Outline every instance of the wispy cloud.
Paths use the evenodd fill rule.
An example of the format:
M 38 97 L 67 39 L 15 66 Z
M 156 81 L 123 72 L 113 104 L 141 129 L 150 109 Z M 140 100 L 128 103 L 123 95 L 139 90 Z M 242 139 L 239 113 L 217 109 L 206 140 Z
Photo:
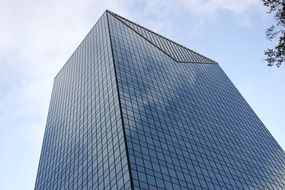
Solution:
M 221 13 L 227 13 L 233 17 L 237 26 L 244 27 L 251 27 L 252 19 L 249 14 L 253 11 L 257 11 L 265 14 L 264 8 L 259 0 L 246 0 L 242 1 L 236 0 L 178 0 L 173 1 L 171 0 L 166 0 L 144 1 L 140 1 L 129 1 L 128 6 L 129 10 L 125 12 L 125 15 L 143 25 L 163 34 L 163 35 L 171 37 L 173 33 L 178 33 L 177 22 L 181 22 L 178 20 L 182 20 L 189 24 L 191 24 L 193 29 L 190 32 L 194 35 L 199 32 L 199 28 L 202 28 L 209 23 L 216 22 L 221 16 L 225 16 Z
M 258 0 L 242 0 L 244 1 L 236 0 L 194 0 L 192 1 L 182 0 L 180 1 L 183 9 L 183 7 L 186 9 L 195 13 L 196 14 L 216 14 L 221 10 L 225 10 L 230 11 L 236 14 L 240 14 L 249 9 L 253 7 L 257 7 L 262 3 Z
M 56 74 L 84 37 L 106 8 L 114 10 L 119 10 L 122 14 L 124 9 L 119 7 L 124 6 L 123 1 L 114 2 L 111 0 L 99 1 L 83 0 L 79 1 L 71 0 L 56 1 L 56 0 L 41 1 L 31 0 L 23 1 L 11 0 L 11 1 L 0 1 L 0 22 L 1 26 L 0 35 L 0 150 L 1 154 L 0 163 L 0 189 L 33 189 L 36 172 L 45 123 L 47 114 L 53 79 Z M 15 179 L 19 183 L 14 183 Z

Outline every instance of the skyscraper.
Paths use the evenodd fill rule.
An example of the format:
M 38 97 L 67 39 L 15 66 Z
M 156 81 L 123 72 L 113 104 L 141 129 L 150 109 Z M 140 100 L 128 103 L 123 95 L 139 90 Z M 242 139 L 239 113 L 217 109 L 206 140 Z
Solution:
M 209 189 L 213 190 L 228 189 L 285 189 L 285 153 L 216 62 L 197 53 L 107 10 L 101 17 L 55 78 L 42 148 L 35 189 L 198 189 Z

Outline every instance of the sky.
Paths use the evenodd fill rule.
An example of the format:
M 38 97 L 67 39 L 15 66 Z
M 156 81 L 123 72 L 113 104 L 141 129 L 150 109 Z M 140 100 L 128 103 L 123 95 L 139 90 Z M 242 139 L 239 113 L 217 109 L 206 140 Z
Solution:
M 285 87 L 285 64 L 280 68 L 266 66 L 263 53 L 266 48 L 270 47 L 274 44 L 266 40 L 265 35 L 266 28 L 274 23 L 272 16 L 267 14 L 260 0 L 168 0 L 155 0 L 151 1 L 135 0 L 106 0 L 102 1 L 96 0 L 12 0 L 6 1 L 0 0 L 0 144 L 0 189 L 26 190 L 33 189 L 35 181 L 52 87 L 54 77 L 89 31 L 106 9 L 110 10 L 171 39 L 218 62 L 222 68 L 280 145 L 285 151 Z

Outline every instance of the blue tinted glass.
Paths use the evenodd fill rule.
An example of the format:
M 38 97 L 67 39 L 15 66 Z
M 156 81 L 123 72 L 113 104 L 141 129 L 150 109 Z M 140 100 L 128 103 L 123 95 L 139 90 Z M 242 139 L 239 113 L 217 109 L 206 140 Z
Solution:
M 132 177 L 136 189 L 144 188 L 149 189 L 155 188 L 180 189 L 285 189 L 285 156 L 283 151 L 264 126 L 222 70 L 217 63 L 201 61 L 193 59 L 197 63 L 181 63 L 174 59 L 179 53 L 176 47 L 171 49 L 172 53 L 167 52 L 164 48 L 171 47 L 170 40 L 165 47 L 166 40 L 156 40 L 160 37 L 115 15 L 110 20 L 111 36 L 124 122 L 131 165 Z
M 190 189 L 229 189 L 285 189 L 285 155 L 283 151 L 216 62 L 112 13 L 106 11 L 55 78 L 35 188 L 36 189 Z
M 115 79 L 114 74 L 114 68 L 110 43 L 106 13 L 105 13 L 90 32 L 55 78 L 45 133 L 35 189 L 129 189 L 130 187 L 130 181 L 121 119 Z

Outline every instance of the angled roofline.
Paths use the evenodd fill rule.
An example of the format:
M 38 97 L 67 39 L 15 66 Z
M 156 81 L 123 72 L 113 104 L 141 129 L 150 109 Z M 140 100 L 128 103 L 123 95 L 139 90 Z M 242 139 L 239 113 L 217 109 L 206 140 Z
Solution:
M 117 14 L 107 9 L 105 12 L 109 13 L 126 26 L 135 32 L 149 42 L 153 45 L 160 49 L 161 51 L 170 57 L 177 62 L 182 63 L 190 63 L 207 64 L 217 64 L 219 63 L 201 54 L 186 47 L 165 37 L 159 34 L 144 27 Z M 156 35 L 164 39 L 181 47 L 208 60 L 210 61 L 208 62 L 198 62 L 180 61 L 176 60 L 173 56 L 170 55 L 155 44 L 146 38 L 129 26 L 119 19 L 116 17 L 118 17 L 127 21 L 142 28 L 143 29 Z

